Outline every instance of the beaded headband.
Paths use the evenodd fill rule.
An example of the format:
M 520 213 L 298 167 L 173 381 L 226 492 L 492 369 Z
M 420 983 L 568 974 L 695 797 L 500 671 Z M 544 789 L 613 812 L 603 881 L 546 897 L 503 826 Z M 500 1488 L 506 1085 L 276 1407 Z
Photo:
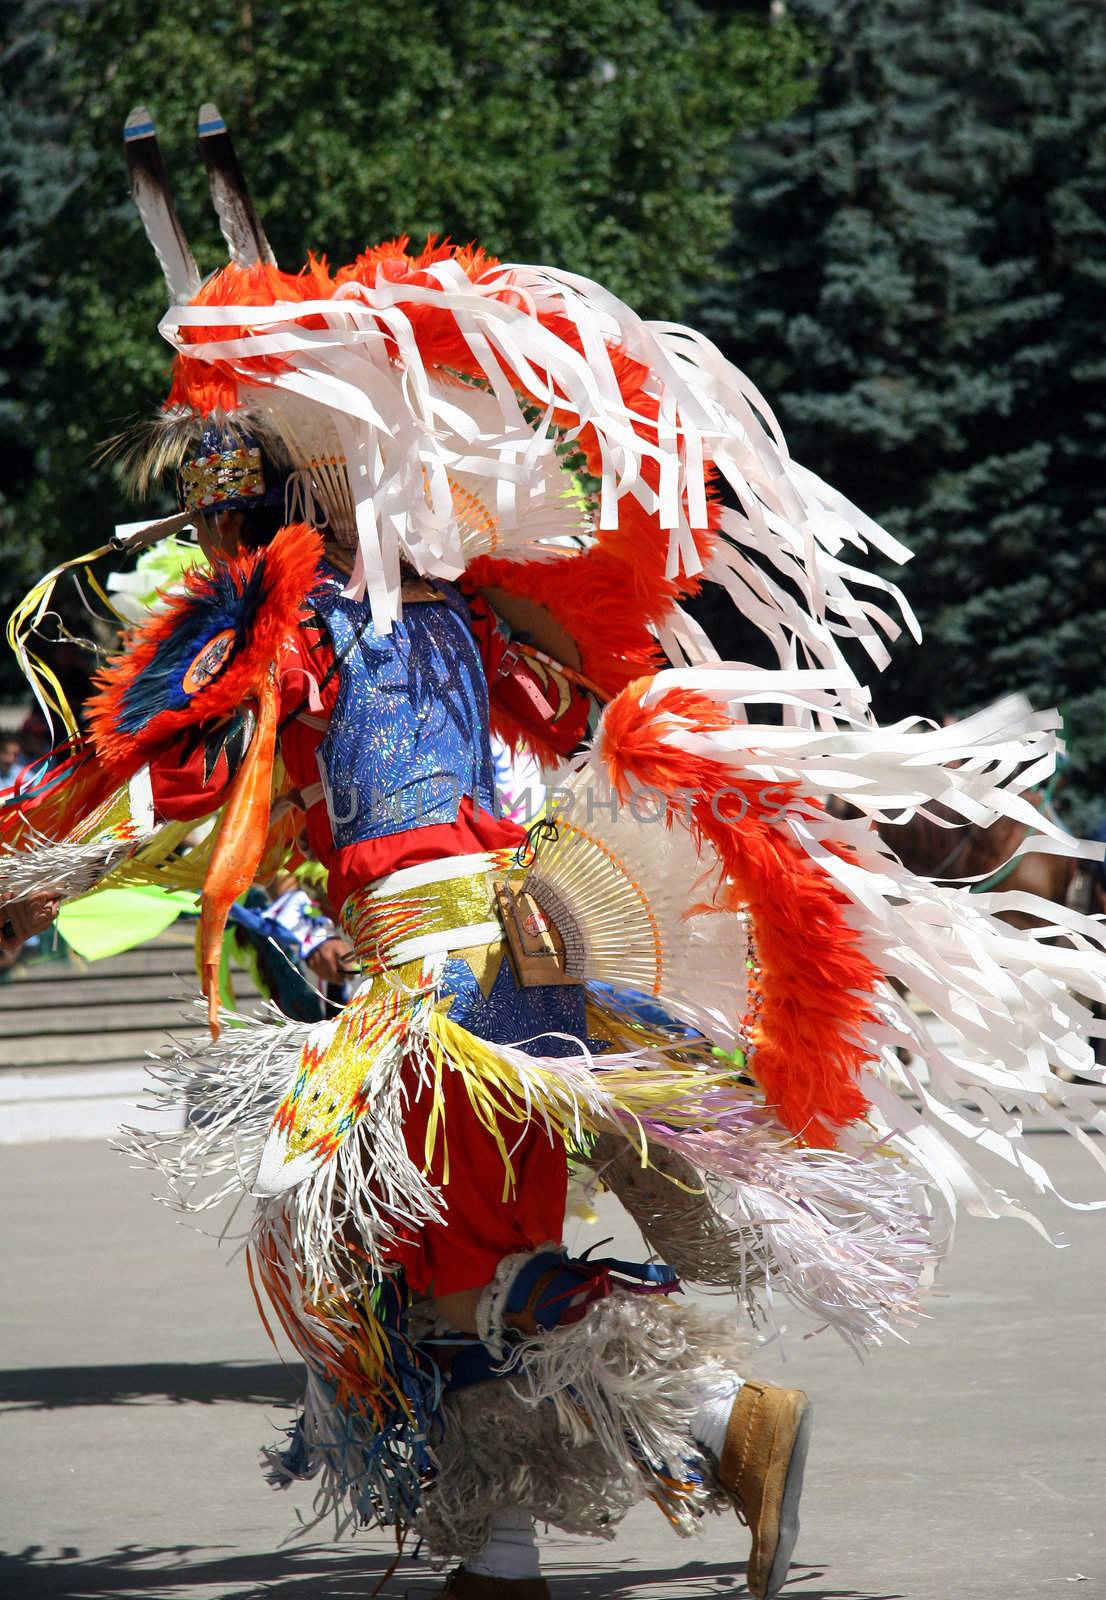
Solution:
M 183 509 L 202 512 L 217 507 L 236 509 L 265 497 L 266 488 L 260 449 L 244 446 L 200 455 L 183 465 L 180 471 L 180 496 Z

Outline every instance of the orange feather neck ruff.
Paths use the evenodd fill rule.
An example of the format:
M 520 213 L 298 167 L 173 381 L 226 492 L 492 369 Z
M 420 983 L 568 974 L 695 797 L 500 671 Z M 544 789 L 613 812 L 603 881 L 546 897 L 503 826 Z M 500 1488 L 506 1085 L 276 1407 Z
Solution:
M 203 888 L 200 935 L 200 967 L 212 1035 L 218 1036 L 218 974 L 222 939 L 231 905 L 252 883 L 264 853 L 269 827 L 278 712 L 275 667 L 284 644 L 298 624 L 301 608 L 314 583 L 322 553 L 321 535 L 302 524 L 283 528 L 265 549 L 220 562 L 210 571 L 194 570 L 186 575 L 182 593 L 141 629 L 128 650 L 102 670 L 90 717 L 93 740 L 102 762 L 116 782 L 125 782 L 144 765 L 166 752 L 183 733 L 223 720 L 246 704 L 256 706 L 257 720 L 245 759 L 227 794 Z

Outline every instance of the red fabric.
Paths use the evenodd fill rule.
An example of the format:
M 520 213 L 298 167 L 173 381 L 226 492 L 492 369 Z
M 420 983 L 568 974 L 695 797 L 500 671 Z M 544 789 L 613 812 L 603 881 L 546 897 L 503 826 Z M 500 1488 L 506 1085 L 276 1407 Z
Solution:
M 339 911 L 351 892 L 392 872 L 444 857 L 471 854 L 503 848 L 516 849 L 525 837 L 525 830 L 509 818 L 497 818 L 485 810 L 477 810 L 468 796 L 461 801 L 457 818 L 453 823 L 433 824 L 333 850 L 329 864 L 329 892 L 332 905 Z
M 154 806 L 160 821 L 192 821 L 208 816 L 221 805 L 229 784 L 230 776 L 225 753 L 221 751 L 208 778 L 204 777 L 205 752 L 202 743 L 185 756 L 186 738 L 181 738 L 167 753 L 149 763 Z
M 562 1239 L 567 1189 L 567 1162 L 563 1143 L 551 1139 L 539 1125 L 506 1124 L 503 1128 L 515 1173 L 515 1190 L 504 1197 L 505 1168 L 496 1142 L 478 1120 L 462 1083 L 449 1073 L 444 1080 L 449 1179 L 444 1178 L 444 1154 L 441 1140 L 428 1172 L 433 1182 L 442 1185 L 447 1211 L 444 1224 L 429 1223 L 417 1230 L 407 1230 L 386 1253 L 405 1270 L 409 1286 L 417 1294 L 447 1294 L 488 1284 L 503 1256 Z M 433 1103 L 430 1089 L 420 1089 L 415 1071 L 403 1073 L 410 1102 L 403 1131 L 410 1156 L 420 1167 L 424 1161 L 426 1127 Z

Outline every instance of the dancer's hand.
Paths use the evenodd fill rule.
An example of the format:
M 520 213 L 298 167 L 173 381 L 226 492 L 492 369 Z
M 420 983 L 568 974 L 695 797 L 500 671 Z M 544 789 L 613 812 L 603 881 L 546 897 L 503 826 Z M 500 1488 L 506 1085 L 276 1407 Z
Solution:
M 41 932 L 51 924 L 57 916 L 61 905 L 61 894 L 55 890 L 45 890 L 18 900 L 11 900 L 0 907 L 0 947 L 9 952 L 20 947 L 25 940 Z
M 340 937 L 331 937 L 322 942 L 307 959 L 307 966 L 320 981 L 326 984 L 341 984 L 348 975 L 346 965 L 352 952 L 352 945 L 346 940 Z

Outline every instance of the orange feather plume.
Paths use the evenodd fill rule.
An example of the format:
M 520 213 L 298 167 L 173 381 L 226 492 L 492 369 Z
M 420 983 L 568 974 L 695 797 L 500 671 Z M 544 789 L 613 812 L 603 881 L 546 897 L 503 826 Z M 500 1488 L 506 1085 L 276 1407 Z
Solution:
M 208 1003 L 208 1020 L 212 1038 L 219 1037 L 219 974 L 221 947 L 231 904 L 252 884 L 265 850 L 268 836 L 279 702 L 274 670 L 271 665 L 257 691 L 257 722 L 248 750 L 224 807 L 211 860 L 205 876 L 201 902 L 200 939 L 201 984 Z
M 231 263 L 211 277 L 189 303 L 201 306 L 245 305 L 268 306 L 279 303 L 331 298 L 336 286 L 324 259 L 311 256 L 301 273 L 291 274 L 261 260 L 246 267 Z M 170 392 L 164 404 L 165 411 L 185 406 L 203 418 L 220 410 L 231 414 L 241 403 L 240 376 L 223 362 L 210 362 L 182 353 L 175 359 Z M 186 326 L 181 332 L 185 344 L 196 345 L 243 337 L 248 330 L 243 327 Z M 278 356 L 253 359 L 248 365 L 259 372 L 275 373 L 288 370 L 288 363 Z M 304 317 L 304 327 L 322 327 L 321 317 Z

